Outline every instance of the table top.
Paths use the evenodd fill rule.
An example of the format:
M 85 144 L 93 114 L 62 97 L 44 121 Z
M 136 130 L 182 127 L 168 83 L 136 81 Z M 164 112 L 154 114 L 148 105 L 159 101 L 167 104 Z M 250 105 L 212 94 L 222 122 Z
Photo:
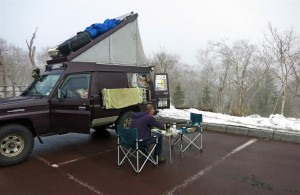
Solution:
M 175 130 L 171 128 L 169 132 L 168 132 L 165 130 L 158 129 L 154 128 L 153 130 L 152 128 L 152 132 L 154 132 L 162 134 L 162 135 L 167 137 L 177 135 L 182 132 L 180 131 L 182 130 L 175 129 L 177 130 Z

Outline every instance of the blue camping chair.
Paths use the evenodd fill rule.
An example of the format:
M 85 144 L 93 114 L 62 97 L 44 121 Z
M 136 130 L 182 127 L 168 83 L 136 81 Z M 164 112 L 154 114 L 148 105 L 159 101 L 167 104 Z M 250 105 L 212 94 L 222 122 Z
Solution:
M 137 174 L 139 174 L 145 165 L 147 161 L 149 161 L 155 165 L 157 166 L 158 164 L 158 155 L 155 156 L 155 160 L 152 156 L 157 148 L 158 141 L 158 137 L 157 136 L 153 136 L 146 139 L 138 139 L 138 132 L 136 128 L 133 128 L 125 129 L 119 126 L 118 127 L 118 164 L 119 168 L 127 159 Z M 155 143 L 148 147 L 147 143 L 145 142 L 152 141 L 155 140 Z
M 202 118 L 202 114 L 198 114 L 192 113 L 190 115 L 191 121 L 187 127 L 183 127 L 181 128 L 180 141 L 180 150 L 182 158 L 183 158 L 183 154 L 189 147 L 194 146 L 201 152 L 203 151 L 202 142 L 203 137 L 203 133 L 201 125 L 202 121 L 203 122 Z M 186 145 L 184 147 L 184 144 L 188 144 Z

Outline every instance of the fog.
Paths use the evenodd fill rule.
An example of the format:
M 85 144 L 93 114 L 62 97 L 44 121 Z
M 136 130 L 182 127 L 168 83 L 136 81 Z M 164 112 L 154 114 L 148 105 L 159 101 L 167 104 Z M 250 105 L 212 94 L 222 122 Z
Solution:
M 104 1 L 100 0 L 95 1 L 89 0 L 82 1 L 68 0 L 0 0 L 0 37 L 22 48 L 26 48 L 25 40 L 30 38 L 36 27 L 38 27 L 37 38 L 34 42 L 39 49 L 46 46 L 53 46 L 81 31 L 91 24 L 103 22 L 107 18 L 113 18 L 132 11 L 139 13 L 139 25 L 144 49 L 147 56 L 162 47 L 181 56 L 181 62 L 192 65 L 197 63 L 196 53 L 199 48 L 204 48 L 209 40 L 230 39 L 228 40 L 244 39 L 257 42 L 261 39 L 263 34 L 266 29 L 268 22 L 280 30 L 284 30 L 293 27 L 296 33 L 300 33 L 300 1 L 294 0 L 251 0 L 253 1 L 241 0 L 232 1 L 226 0 L 211 0 L 207 1 L 193 0 L 184 1 L 174 0 L 166 0 L 162 1 L 156 0 L 146 1 L 131 0 L 127 1 L 119 0 Z

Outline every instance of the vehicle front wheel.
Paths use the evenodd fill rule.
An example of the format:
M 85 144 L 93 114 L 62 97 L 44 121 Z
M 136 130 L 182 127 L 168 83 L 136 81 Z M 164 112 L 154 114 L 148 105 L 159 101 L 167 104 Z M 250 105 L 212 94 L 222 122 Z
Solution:
M 32 134 L 29 129 L 21 125 L 15 124 L 9 124 L 11 125 L 6 125 L 1 127 L 0 130 L 0 166 L 4 167 L 5 166 L 9 166 L 21 163 L 25 161 L 30 155 L 33 149 L 34 145 L 34 139 Z

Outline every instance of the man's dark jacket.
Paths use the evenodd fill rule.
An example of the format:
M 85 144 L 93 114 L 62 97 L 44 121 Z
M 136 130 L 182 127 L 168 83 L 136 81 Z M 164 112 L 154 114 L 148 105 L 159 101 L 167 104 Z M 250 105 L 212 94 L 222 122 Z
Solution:
M 131 124 L 130 128 L 136 128 L 138 129 L 138 133 L 139 139 L 145 139 L 150 137 L 151 135 L 151 127 L 156 127 L 160 129 L 164 129 L 164 125 L 156 120 L 153 116 L 145 112 L 140 112 L 135 115 Z

